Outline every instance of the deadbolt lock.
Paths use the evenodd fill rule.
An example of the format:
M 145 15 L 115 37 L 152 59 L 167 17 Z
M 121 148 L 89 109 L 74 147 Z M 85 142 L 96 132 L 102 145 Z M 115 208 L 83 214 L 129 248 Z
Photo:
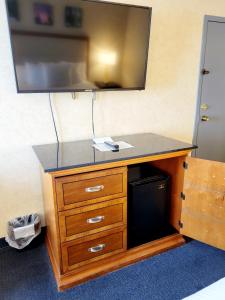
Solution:
M 205 104 L 201 104 L 201 109 L 203 110 L 207 110 L 209 108 L 207 104 L 203 103 Z
M 204 115 L 201 117 L 201 121 L 202 121 L 206 122 L 210 120 L 210 118 L 208 116 Z

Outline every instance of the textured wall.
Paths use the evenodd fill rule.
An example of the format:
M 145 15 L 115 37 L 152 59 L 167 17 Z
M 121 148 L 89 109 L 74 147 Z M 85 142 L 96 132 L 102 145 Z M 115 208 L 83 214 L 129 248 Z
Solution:
M 190 142 L 192 137 L 197 89 L 203 19 L 205 14 L 225 16 L 225 0 L 151 0 L 121 0 L 117 2 L 153 6 L 153 12 L 150 51 L 146 90 L 141 92 L 110 92 L 98 94 L 95 110 L 96 132 L 98 136 L 134 133 L 141 132 L 153 132 Z M 5 235 L 6 223 L 8 219 L 31 212 L 43 213 L 42 197 L 38 162 L 31 148 L 32 144 L 50 143 L 55 141 L 55 137 L 48 102 L 48 95 L 44 94 L 17 95 L 16 90 L 9 39 L 4 1 L 0 0 L 0 7 L 0 135 L 1 139 L 0 158 L 0 237 Z M 61 139 L 64 141 L 91 138 L 91 95 L 88 93 L 78 94 L 78 99 L 73 101 L 70 94 L 54 94 L 54 100 Z

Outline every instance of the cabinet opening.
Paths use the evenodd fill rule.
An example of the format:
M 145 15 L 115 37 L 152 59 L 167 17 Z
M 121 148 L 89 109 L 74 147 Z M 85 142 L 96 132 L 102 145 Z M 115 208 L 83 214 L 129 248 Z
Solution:
M 128 223 L 127 227 L 128 231 L 128 249 L 171 235 L 179 232 L 180 228 L 181 206 L 182 205 L 181 194 L 183 187 L 183 171 L 184 173 L 183 162 L 185 161 L 185 157 L 176 157 L 162 160 L 130 166 L 128 168 Z

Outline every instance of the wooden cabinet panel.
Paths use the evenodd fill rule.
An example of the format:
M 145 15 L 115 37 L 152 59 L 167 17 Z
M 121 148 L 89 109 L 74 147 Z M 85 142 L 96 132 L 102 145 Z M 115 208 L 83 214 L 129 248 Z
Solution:
M 45 223 L 47 227 L 46 236 L 46 243 L 47 243 L 49 247 L 51 244 L 51 258 L 53 262 L 54 269 L 58 272 L 60 272 L 61 268 L 60 264 L 61 262 L 61 258 L 60 239 L 58 221 L 58 216 L 57 205 L 55 195 L 55 187 L 54 182 L 49 174 L 45 173 L 41 170 L 44 201 L 45 215 Z
M 126 250 L 126 232 L 124 228 L 117 228 L 119 229 L 114 229 L 110 231 L 106 231 L 77 240 L 65 243 L 62 247 L 63 269 L 64 272 L 74 269 L 95 261 L 121 252 Z
M 59 219 L 61 239 L 62 242 L 71 240 L 75 238 L 79 238 L 85 235 L 92 234 L 119 226 L 126 225 L 127 221 L 127 201 L 125 197 L 121 199 L 116 199 L 107 201 L 102 203 L 91 205 L 76 209 L 64 211 L 59 213 Z
M 185 199 L 182 203 L 182 218 L 183 228 L 181 229 L 181 233 L 190 237 L 208 244 L 225 250 L 225 164 L 223 163 L 213 161 L 209 161 L 190 157 L 191 158 L 187 158 L 188 168 L 185 173 L 185 182 L 184 189 Z
M 171 190 L 170 211 L 170 221 L 171 225 L 179 231 L 180 229 L 179 223 L 181 216 L 182 203 L 181 198 L 181 192 L 183 192 L 184 176 L 184 172 L 183 163 L 185 162 L 186 156 L 180 156 L 182 157 L 171 158 L 164 160 L 160 160 L 153 162 L 150 164 L 160 169 L 170 175 L 171 179 Z
M 103 201 L 115 198 L 119 198 L 125 196 L 127 192 L 126 183 L 126 168 L 115 168 L 117 169 L 103 170 L 105 171 L 92 172 L 79 175 L 70 176 L 66 176 L 61 178 L 56 178 L 56 187 L 58 206 L 59 211 L 66 209 L 69 209 Z

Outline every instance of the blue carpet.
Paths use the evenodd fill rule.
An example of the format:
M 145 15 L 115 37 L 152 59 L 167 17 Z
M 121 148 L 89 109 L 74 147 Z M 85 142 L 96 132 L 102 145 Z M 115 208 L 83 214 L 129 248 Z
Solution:
M 120 300 L 131 299 L 166 300 L 172 300 L 181 299 L 211 284 L 225 276 L 225 252 L 195 241 L 193 241 L 183 246 L 169 251 L 162 254 L 135 264 L 66 291 L 62 293 L 58 293 L 45 246 L 42 245 L 34 249 L 21 252 L 8 248 L 0 249 L 0 300 L 40 300 L 44 299 L 49 300 L 61 299 L 65 300 L 82 299 L 82 300 L 107 299 Z

